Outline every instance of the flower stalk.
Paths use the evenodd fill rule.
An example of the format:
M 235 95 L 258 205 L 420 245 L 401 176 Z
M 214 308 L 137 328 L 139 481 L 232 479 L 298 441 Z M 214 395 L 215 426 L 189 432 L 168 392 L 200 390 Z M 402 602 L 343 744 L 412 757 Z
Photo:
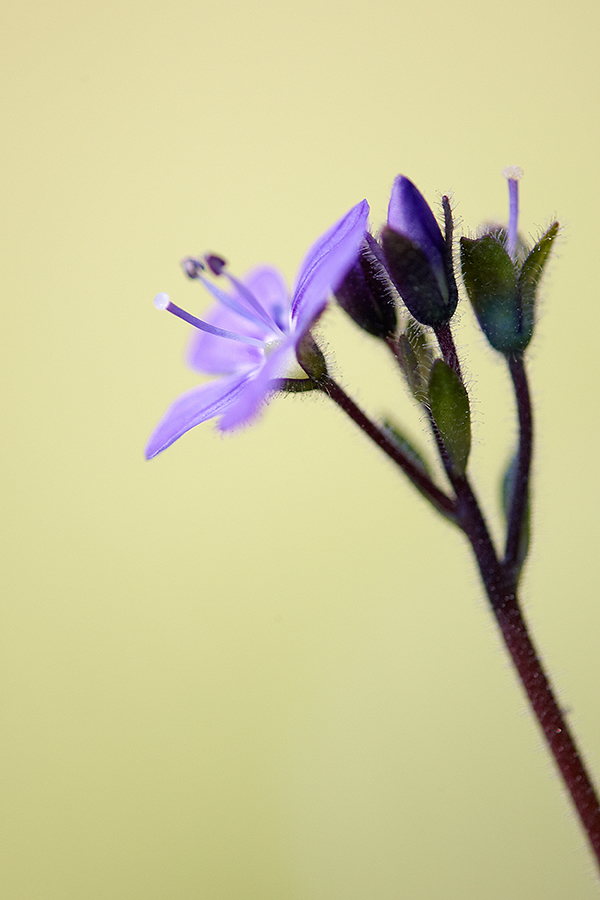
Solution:
M 327 376 L 318 384 L 322 391 L 333 400 L 366 435 L 397 465 L 412 482 L 417 489 L 429 500 L 436 509 L 452 522 L 456 521 L 456 511 L 455 502 L 440 489 L 433 482 L 388 435 L 385 430 L 381 428 L 366 415 L 331 376 Z

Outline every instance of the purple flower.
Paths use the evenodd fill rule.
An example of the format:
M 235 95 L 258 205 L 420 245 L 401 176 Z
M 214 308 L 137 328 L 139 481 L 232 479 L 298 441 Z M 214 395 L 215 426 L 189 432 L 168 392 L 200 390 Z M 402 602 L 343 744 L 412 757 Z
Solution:
M 331 292 L 336 289 L 357 256 L 364 238 L 369 210 L 367 202 L 362 200 L 315 242 L 306 255 L 300 268 L 290 297 L 283 278 L 276 269 L 266 266 L 257 267 L 241 281 L 230 275 L 221 260 L 212 257 L 207 260 L 209 267 L 229 280 L 229 291 L 224 291 L 206 279 L 202 273 L 204 264 L 188 259 L 186 267 L 189 274 L 200 279 L 218 301 L 203 321 L 189 314 L 172 303 L 166 294 L 156 295 L 155 306 L 168 310 L 198 328 L 189 352 L 188 361 L 199 372 L 221 376 L 215 380 L 191 389 L 179 397 L 169 408 L 153 432 L 146 448 L 146 458 L 154 457 L 193 427 L 216 416 L 221 416 L 217 426 L 224 432 L 253 421 L 278 379 L 304 373 L 298 366 L 297 351 L 301 341 L 325 308 Z

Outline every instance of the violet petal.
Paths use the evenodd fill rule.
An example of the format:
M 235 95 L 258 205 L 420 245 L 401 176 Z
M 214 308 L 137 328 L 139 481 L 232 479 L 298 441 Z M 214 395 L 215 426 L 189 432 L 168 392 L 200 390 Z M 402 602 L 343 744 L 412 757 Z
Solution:
M 258 414 L 261 407 L 273 391 L 273 381 L 288 375 L 296 363 L 293 336 L 288 336 L 286 340 L 267 357 L 265 364 L 261 367 L 253 378 L 246 383 L 244 387 L 229 405 L 217 425 L 218 429 L 222 431 L 234 430 L 252 421 Z
M 260 348 L 230 340 L 194 329 L 187 354 L 187 362 L 194 370 L 207 374 L 223 375 L 258 366 L 264 354 Z M 239 334 L 249 335 L 263 340 L 267 338 L 266 329 L 257 326 L 221 305 L 217 305 L 209 310 L 205 318 L 211 324 Z
M 366 231 L 369 209 L 368 201 L 364 200 L 352 209 L 321 236 L 308 251 L 300 267 L 293 293 L 292 306 L 292 316 L 298 341 L 326 306 L 330 293 L 337 288 L 358 255 Z
M 237 399 L 248 379 L 247 373 L 219 379 L 215 381 L 195 387 L 178 397 L 168 409 L 154 430 L 146 447 L 145 454 L 147 459 L 152 458 L 165 449 L 190 429 L 226 410 Z
M 242 279 L 245 285 L 253 294 L 270 316 L 283 331 L 289 331 L 290 325 L 290 302 L 288 288 L 284 278 L 278 270 L 270 266 L 262 265 L 252 270 Z
M 409 179 L 403 176 L 398 176 L 394 181 L 388 209 L 388 223 L 389 227 L 406 237 L 424 253 L 436 273 L 443 272 L 442 254 L 444 249 L 444 241 L 440 228 L 430 207 L 423 196 Z
M 187 363 L 197 371 L 207 374 L 227 374 L 259 365 L 262 359 L 262 351 L 258 348 L 241 344 L 202 332 L 197 330 L 193 336 L 187 355 Z M 288 331 L 290 316 L 288 290 L 282 275 L 275 269 L 269 266 L 259 266 L 247 273 L 242 280 L 245 286 L 276 323 Z M 267 341 L 274 336 L 272 331 L 261 321 L 247 319 L 221 303 L 216 303 L 204 317 L 205 321 L 222 329 Z M 247 305 L 234 288 L 228 292 L 243 305 Z

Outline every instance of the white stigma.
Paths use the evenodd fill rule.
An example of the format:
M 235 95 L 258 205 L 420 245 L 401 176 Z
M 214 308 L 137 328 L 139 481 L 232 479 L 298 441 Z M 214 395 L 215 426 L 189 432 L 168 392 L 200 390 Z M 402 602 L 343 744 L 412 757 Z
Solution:
M 157 309 L 162 310 L 167 309 L 170 303 L 170 297 L 164 292 L 159 292 L 154 299 L 154 304 Z
M 502 174 L 506 179 L 511 180 L 520 180 L 523 176 L 523 171 L 521 167 L 517 166 L 508 166 L 503 169 Z

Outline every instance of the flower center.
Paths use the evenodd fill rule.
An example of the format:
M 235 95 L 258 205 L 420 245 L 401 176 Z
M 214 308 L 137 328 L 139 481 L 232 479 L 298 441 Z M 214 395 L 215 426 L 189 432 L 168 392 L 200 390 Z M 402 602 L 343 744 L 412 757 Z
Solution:
M 273 339 L 265 342 L 263 345 L 265 357 L 269 357 L 274 352 L 282 345 L 283 341 L 282 339 Z
M 295 354 L 286 370 L 285 365 L 279 376 L 296 380 L 308 379 L 307 373 L 300 365 Z M 263 346 L 265 359 L 274 354 L 284 343 L 284 339 L 273 339 L 265 342 Z

